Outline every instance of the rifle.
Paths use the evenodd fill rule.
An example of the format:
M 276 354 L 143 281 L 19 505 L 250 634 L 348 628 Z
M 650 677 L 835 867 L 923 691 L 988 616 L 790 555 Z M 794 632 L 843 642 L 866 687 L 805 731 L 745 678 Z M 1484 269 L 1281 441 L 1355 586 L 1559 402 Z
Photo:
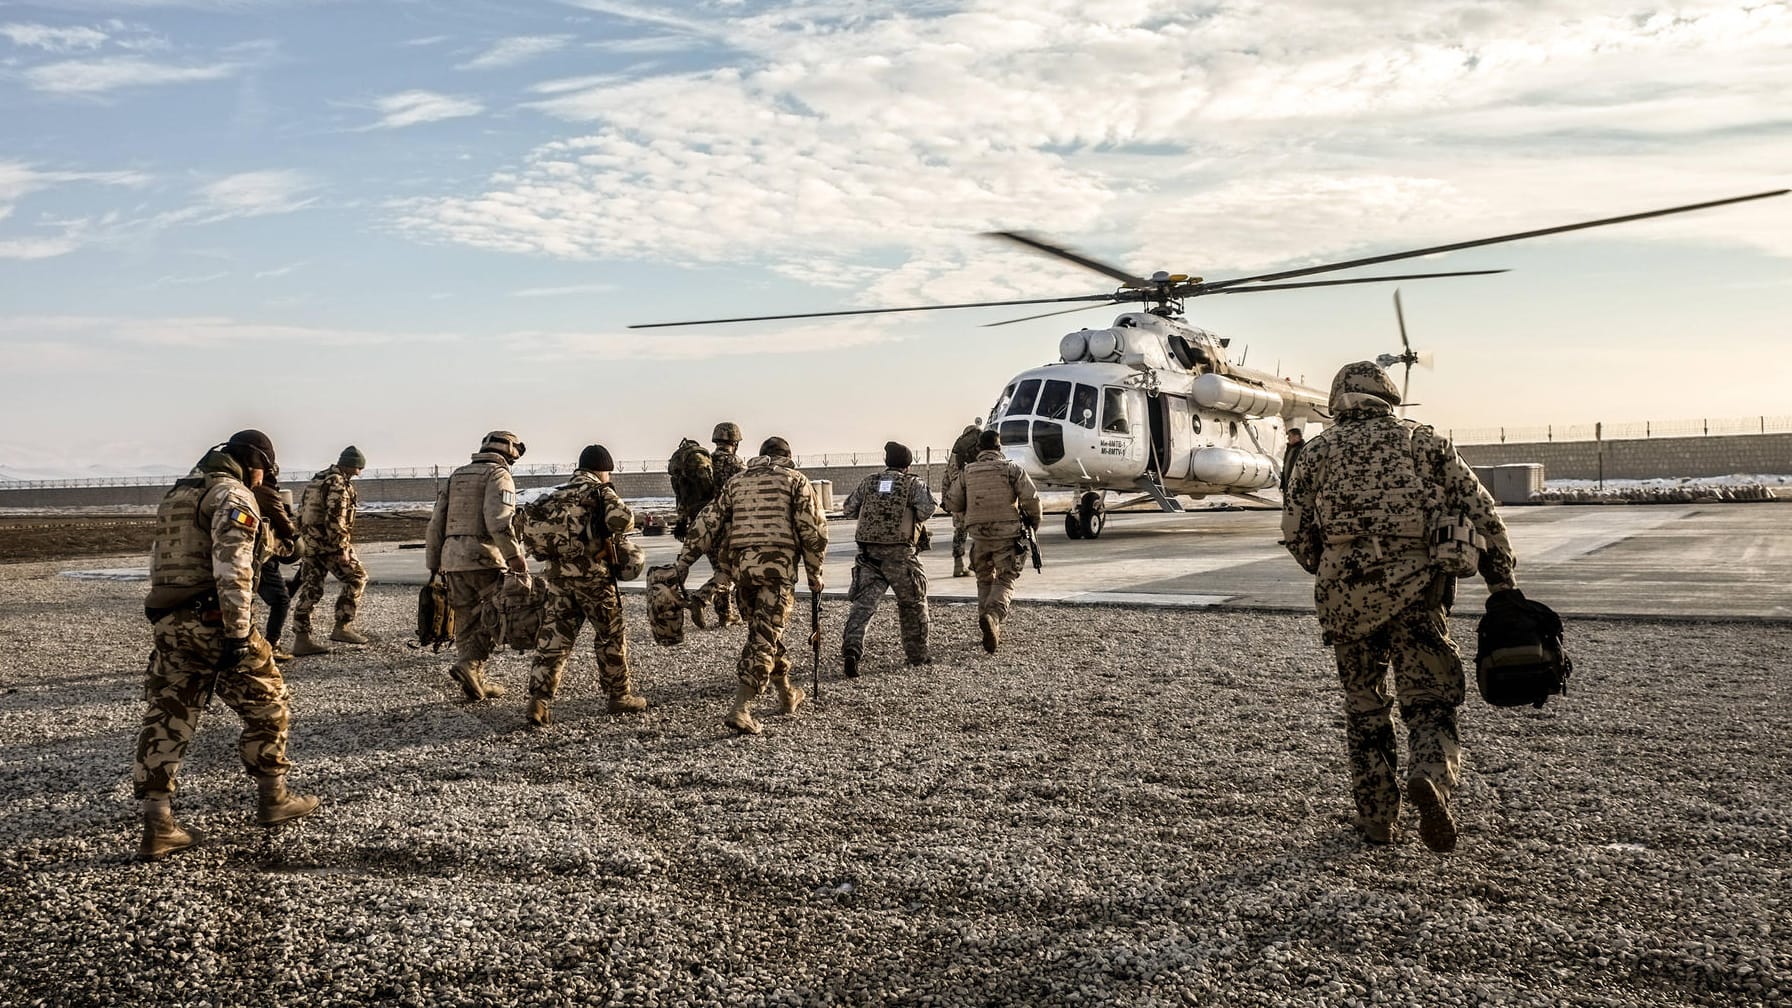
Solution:
M 1023 522 L 1023 536 L 1031 556 L 1032 566 L 1036 572 L 1042 571 L 1042 560 L 1033 525 Z
M 813 662 L 812 683 L 814 699 L 819 701 L 819 667 L 821 658 L 820 603 L 820 593 L 811 587 L 811 628 L 810 642 L 813 654 Z

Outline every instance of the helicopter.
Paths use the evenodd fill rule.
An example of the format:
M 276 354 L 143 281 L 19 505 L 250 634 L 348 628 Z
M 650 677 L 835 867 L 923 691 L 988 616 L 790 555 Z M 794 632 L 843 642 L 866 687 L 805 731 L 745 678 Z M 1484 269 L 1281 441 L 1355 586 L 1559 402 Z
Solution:
M 1505 270 L 1466 270 L 1318 280 L 1297 279 L 1353 268 L 1705 209 L 1783 195 L 1779 190 L 1410 250 L 1221 280 L 1159 270 L 1146 278 L 1020 230 L 989 232 L 988 236 L 1075 264 L 1120 282 L 1111 293 L 1057 297 L 636 324 L 633 329 L 1075 302 L 1078 306 L 989 324 L 1005 325 L 1095 308 L 1137 303 L 1141 310 L 1123 312 L 1107 328 L 1071 331 L 1059 340 L 1057 360 L 1024 371 L 1008 380 L 982 425 L 999 432 L 1003 453 L 1039 484 L 1073 491 L 1074 503 L 1064 516 L 1067 537 L 1095 540 L 1106 526 L 1109 492 L 1136 494 L 1114 508 L 1152 501 L 1161 511 L 1184 511 L 1177 498 L 1230 495 L 1272 504 L 1258 495 L 1282 479 L 1276 451 L 1287 428 L 1329 424 L 1328 392 L 1230 360 L 1229 341 L 1185 321 L 1184 302 L 1202 296 L 1495 274 Z M 1404 351 L 1376 358 L 1382 366 L 1405 365 L 1404 402 L 1412 366 L 1429 361 L 1411 348 L 1396 291 L 1396 311 Z

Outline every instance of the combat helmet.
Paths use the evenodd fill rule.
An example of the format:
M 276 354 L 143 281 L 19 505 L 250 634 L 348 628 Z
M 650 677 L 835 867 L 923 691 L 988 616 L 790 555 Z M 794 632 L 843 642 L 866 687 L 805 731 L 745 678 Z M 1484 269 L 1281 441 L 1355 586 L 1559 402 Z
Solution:
M 526 453 L 526 445 L 514 433 L 504 430 L 494 430 L 485 435 L 481 445 L 481 451 L 494 451 L 504 455 L 513 463 Z
M 719 443 L 740 444 L 743 438 L 741 429 L 735 422 L 725 421 L 715 425 L 712 434 L 712 442 Z
M 1399 390 L 1385 370 L 1372 361 L 1358 361 L 1343 366 L 1334 378 L 1329 395 L 1329 407 L 1335 412 L 1349 407 L 1350 403 L 1341 401 L 1343 396 L 1369 396 L 1383 400 L 1390 405 L 1398 405 L 1402 402 Z

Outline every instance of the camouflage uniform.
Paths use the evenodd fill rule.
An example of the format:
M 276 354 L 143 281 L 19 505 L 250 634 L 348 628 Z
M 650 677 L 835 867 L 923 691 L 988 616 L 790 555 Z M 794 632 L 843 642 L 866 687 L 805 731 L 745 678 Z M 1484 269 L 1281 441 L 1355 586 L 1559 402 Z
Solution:
M 614 709 L 623 706 L 623 698 L 632 694 L 622 602 L 608 559 L 601 551 L 608 539 L 588 544 L 584 554 L 550 560 L 546 572 L 549 590 L 528 686 L 532 700 L 549 703 L 554 699 L 567 660 L 587 619 L 592 624 L 600 684 Z M 610 537 L 625 536 L 634 530 L 633 514 L 610 484 L 591 471 L 576 470 L 566 489 L 555 492 L 551 506 L 592 509 L 594 499 L 602 499 L 604 525 Z M 598 515 L 590 512 L 585 520 L 589 528 L 597 522 Z
M 277 648 L 290 606 L 288 588 L 281 569 L 282 561 L 289 562 L 299 552 L 300 535 L 296 519 L 279 489 L 272 484 L 271 478 L 252 488 L 270 545 L 267 556 L 257 568 L 256 593 L 267 605 L 268 612 L 265 636 L 271 647 Z M 276 660 L 287 660 L 291 655 L 282 655 Z
M 785 454 L 752 457 L 743 471 L 726 485 L 715 504 L 711 520 L 694 521 L 676 564 L 682 577 L 695 557 L 713 548 L 719 537 L 727 537 L 733 560 L 730 569 L 749 633 L 737 664 L 737 692 L 728 723 L 739 731 L 757 733 L 758 726 L 751 716 L 751 705 L 770 682 L 776 689 L 787 713 L 803 701 L 804 692 L 789 683 L 791 664 L 782 638 L 792 610 L 798 559 L 803 562 L 812 591 L 823 588 L 822 566 L 828 541 L 827 524 L 813 486 Z
M 692 613 L 695 618 L 706 606 L 713 606 L 719 622 L 725 624 L 731 621 L 729 601 L 732 585 L 729 570 L 731 564 L 726 537 L 721 537 L 706 555 L 711 564 L 713 572 L 710 578 L 690 595 Z M 718 499 L 729 479 L 743 471 L 744 465 L 736 451 L 722 449 L 720 444 L 712 455 L 712 467 Z
M 323 595 L 325 576 L 333 576 L 342 584 L 335 606 L 335 626 L 341 629 L 354 621 L 367 581 L 367 573 L 353 551 L 352 538 L 358 495 L 351 478 L 338 464 L 316 473 L 305 490 L 300 505 L 300 530 L 305 549 L 299 572 L 299 586 L 293 607 L 293 620 L 296 634 L 312 635 L 312 612 Z
M 964 468 L 976 459 L 978 452 L 977 444 L 982 429 L 978 424 L 967 425 L 956 440 L 947 459 L 942 483 L 941 496 L 945 497 L 962 476 Z M 951 518 L 954 529 L 952 551 L 954 562 L 954 576 L 964 576 L 964 560 L 969 529 L 955 512 Z
M 1036 529 L 1042 514 L 1035 486 L 1028 475 L 998 450 L 983 450 L 947 493 L 945 505 L 968 529 L 972 542 L 970 563 L 977 577 L 980 621 L 983 625 L 985 650 L 993 652 L 1000 638 L 1000 627 L 1009 611 L 1014 584 L 1022 569 L 1024 547 L 1016 548 L 1023 535 L 1023 522 Z
M 849 594 L 852 607 L 845 626 L 842 650 L 850 674 L 856 673 L 858 661 L 863 652 L 863 634 L 887 588 L 894 591 L 897 599 L 904 652 L 909 664 L 929 662 L 928 638 L 927 577 L 914 548 L 923 522 L 932 516 L 937 504 L 923 479 L 895 468 L 868 476 L 846 499 L 842 514 L 859 522 L 854 534 L 858 547 Z
M 1465 674 L 1445 621 L 1455 582 L 1432 558 L 1431 531 L 1440 518 L 1466 519 L 1484 542 L 1478 569 L 1492 591 L 1514 586 L 1515 559 L 1493 500 L 1449 442 L 1430 427 L 1394 417 L 1391 405 L 1400 399 L 1392 380 L 1372 362 L 1357 362 L 1339 371 L 1329 397 L 1336 425 L 1308 441 L 1292 473 L 1285 501 L 1282 542 L 1306 571 L 1316 574 L 1315 603 L 1325 641 L 1334 647 L 1347 717 L 1347 741 L 1359 829 L 1374 842 L 1390 840 L 1401 803 L 1391 706 L 1397 696 L 1409 739 L 1408 792 L 1421 814 L 1421 835 L 1434 849 L 1447 850 L 1455 843 L 1453 819 L 1443 836 L 1449 798 L 1459 778 L 1460 747 L 1456 711 L 1465 696 Z M 1395 694 L 1387 689 L 1388 664 L 1393 666 Z
M 266 543 L 255 497 L 243 482 L 244 468 L 223 452 L 214 450 L 170 490 L 159 506 L 145 611 L 151 621 L 155 650 L 146 669 L 145 696 L 147 706 L 137 744 L 133 772 L 133 793 L 138 799 L 167 798 L 175 792 L 175 776 L 198 725 L 208 693 L 215 692 L 244 722 L 238 750 L 247 772 L 261 778 L 283 777 L 289 766 L 285 753 L 289 723 L 282 678 L 266 640 L 256 631 L 250 618 L 256 568 Z M 242 660 L 232 668 L 218 669 L 225 638 L 248 639 Z
M 499 589 L 507 569 L 526 572 L 527 566 L 511 527 L 517 499 L 508 456 L 499 450 L 483 450 L 472 455 L 471 461 L 453 472 L 438 497 L 426 535 L 426 564 L 431 573 L 441 571 L 456 625 L 455 644 L 458 660 L 449 672 L 470 700 L 503 696 L 502 687 L 484 680 L 484 665 L 498 643 L 476 614 L 481 598 Z

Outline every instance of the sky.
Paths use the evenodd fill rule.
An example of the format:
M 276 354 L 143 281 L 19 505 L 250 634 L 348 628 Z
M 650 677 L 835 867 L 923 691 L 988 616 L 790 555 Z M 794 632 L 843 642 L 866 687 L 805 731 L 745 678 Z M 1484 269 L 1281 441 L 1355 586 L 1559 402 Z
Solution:
M 660 459 L 725 418 L 742 424 L 749 444 L 779 433 L 801 454 L 878 450 L 887 439 L 943 448 L 1021 370 L 1053 360 L 1063 332 L 1111 324 L 1115 308 L 985 329 L 1041 309 L 995 309 L 635 331 L 629 323 L 1106 293 L 1109 279 L 979 235 L 1026 229 L 1144 275 L 1159 269 L 1221 279 L 1792 186 L 1792 4 L 1522 0 L 1396 3 L 1234 0 L 699 2 L 415 0 L 0 0 L 0 468 L 105 474 L 183 466 L 242 426 L 267 430 L 289 469 L 321 467 L 352 442 L 379 468 L 458 463 L 490 428 L 514 429 L 531 446 L 524 463 L 569 461 L 593 441 L 623 460 Z M 1438 364 L 1413 375 L 1413 416 L 1447 429 L 1792 414 L 1792 196 L 1397 264 L 1381 272 L 1508 268 L 1504 275 L 1400 283 L 1410 335 Z M 1190 300 L 1188 320 L 1229 339 L 1247 363 L 1324 386 L 1340 364 L 1399 349 L 1389 284 Z

